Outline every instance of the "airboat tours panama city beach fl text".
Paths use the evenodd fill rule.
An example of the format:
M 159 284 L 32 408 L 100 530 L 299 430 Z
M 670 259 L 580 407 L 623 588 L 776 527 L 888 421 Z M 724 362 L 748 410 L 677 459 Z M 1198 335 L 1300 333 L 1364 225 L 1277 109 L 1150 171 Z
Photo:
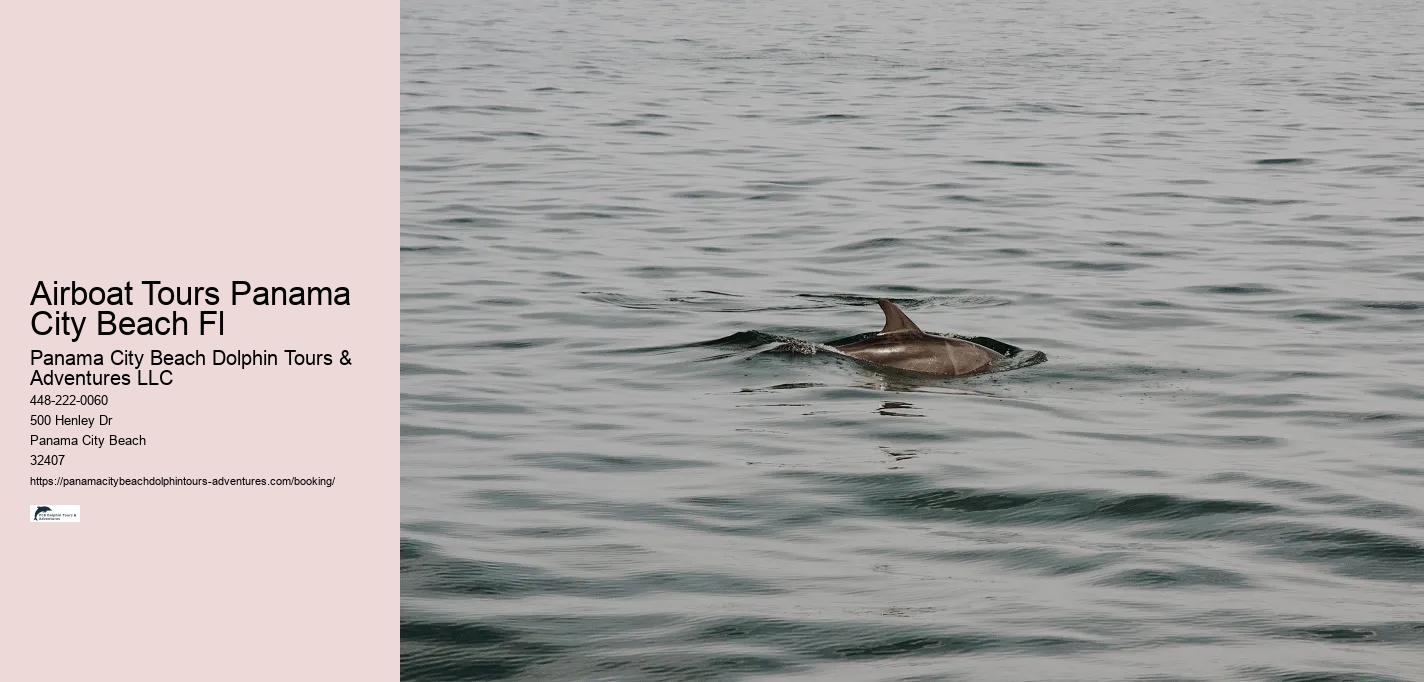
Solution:
M 272 286 L 234 279 L 228 286 L 178 286 L 154 279 L 93 286 L 55 280 L 36 282 L 30 297 L 30 330 L 44 341 L 29 350 L 29 464 L 38 467 L 61 467 L 90 452 L 141 449 L 162 437 L 163 424 L 126 412 L 122 393 L 142 387 L 172 387 L 180 384 L 186 372 L 247 370 L 255 368 L 342 368 L 355 364 L 350 350 L 339 348 L 232 349 L 222 343 L 242 308 L 301 307 L 350 308 L 352 294 L 347 286 Z M 241 476 L 62 476 L 62 470 L 42 469 L 30 477 L 31 486 L 305 485 L 334 486 L 333 477 L 316 475 Z M 202 337 L 202 347 L 137 349 L 117 345 L 151 339 L 149 347 L 179 337 Z M 112 347 L 93 350 L 94 339 L 115 340 Z M 83 350 L 58 341 L 77 343 L 86 339 Z

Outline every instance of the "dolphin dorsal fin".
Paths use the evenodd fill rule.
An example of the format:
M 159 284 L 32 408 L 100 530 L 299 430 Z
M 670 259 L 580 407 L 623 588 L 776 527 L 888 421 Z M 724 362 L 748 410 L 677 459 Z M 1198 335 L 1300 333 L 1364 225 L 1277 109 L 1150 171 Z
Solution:
M 884 312 L 886 319 L 884 327 L 880 333 L 885 334 L 899 332 L 921 332 L 917 325 L 897 306 L 886 298 L 880 298 L 876 301 Z

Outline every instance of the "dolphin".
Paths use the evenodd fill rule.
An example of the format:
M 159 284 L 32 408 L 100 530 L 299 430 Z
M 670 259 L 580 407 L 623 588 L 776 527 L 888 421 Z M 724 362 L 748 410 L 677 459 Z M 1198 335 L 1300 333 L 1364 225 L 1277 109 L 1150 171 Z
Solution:
M 995 363 L 1004 359 L 1005 355 L 968 340 L 932 335 L 924 332 L 897 306 L 886 298 L 880 298 L 876 302 L 884 312 L 886 320 L 882 330 L 870 338 L 834 347 L 842 353 L 865 362 L 897 369 L 948 377 L 960 376 L 982 372 L 992 368 Z
M 38 515 L 41 513 L 52 511 L 51 507 L 45 506 L 38 506 L 35 511 L 32 520 L 37 520 Z

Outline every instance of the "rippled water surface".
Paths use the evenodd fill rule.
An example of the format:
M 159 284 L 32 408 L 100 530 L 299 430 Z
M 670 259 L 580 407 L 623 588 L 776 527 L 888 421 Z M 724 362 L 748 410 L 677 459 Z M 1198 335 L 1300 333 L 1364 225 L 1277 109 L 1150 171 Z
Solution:
M 403 8 L 402 673 L 409 680 L 1421 680 L 1424 661 L 1424 10 L 1418 2 L 1096 0 L 819 2 L 407 1 Z M 927 331 L 987 337 L 1047 354 L 1045 364 L 949 381 L 886 374 L 817 350 L 816 344 L 880 328 L 877 297 L 893 298 Z

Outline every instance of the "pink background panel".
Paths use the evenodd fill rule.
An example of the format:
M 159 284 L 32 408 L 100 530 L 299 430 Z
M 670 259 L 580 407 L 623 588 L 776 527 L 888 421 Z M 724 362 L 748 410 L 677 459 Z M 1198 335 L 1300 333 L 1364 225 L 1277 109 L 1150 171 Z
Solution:
M 399 363 L 398 4 L 394 2 L 83 2 L 7 4 L 0 12 L 0 67 L 4 87 L 0 272 L 0 344 L 0 430 L 5 508 L 0 520 L 11 568 L 4 592 L 12 653 L 2 665 L 7 679 L 96 680 L 396 679 L 398 675 Z M 241 350 L 352 352 L 353 366 L 177 369 L 174 386 L 72 390 L 111 395 L 108 408 L 31 408 L 29 351 L 108 353 L 115 349 L 181 351 Z M 38 279 L 94 286 L 134 284 L 136 303 L 142 303 L 141 279 L 222 289 L 226 336 L 197 336 L 197 307 L 180 309 L 193 326 L 189 337 L 97 337 L 94 306 L 67 307 L 90 318 L 80 342 L 31 334 L 29 297 Z M 63 467 L 29 466 L 29 413 L 113 415 L 115 427 L 91 432 L 146 436 L 144 448 L 53 448 L 68 455 Z M 28 485 L 32 476 L 336 477 L 333 488 L 39 488 Z M 232 279 L 279 286 L 349 286 L 352 307 L 231 307 L 226 293 Z M 82 523 L 30 524 L 25 516 L 30 504 L 80 504 Z M 162 315 L 172 307 L 138 305 L 119 314 Z M 81 435 L 89 430 L 49 428 L 44 435 Z

